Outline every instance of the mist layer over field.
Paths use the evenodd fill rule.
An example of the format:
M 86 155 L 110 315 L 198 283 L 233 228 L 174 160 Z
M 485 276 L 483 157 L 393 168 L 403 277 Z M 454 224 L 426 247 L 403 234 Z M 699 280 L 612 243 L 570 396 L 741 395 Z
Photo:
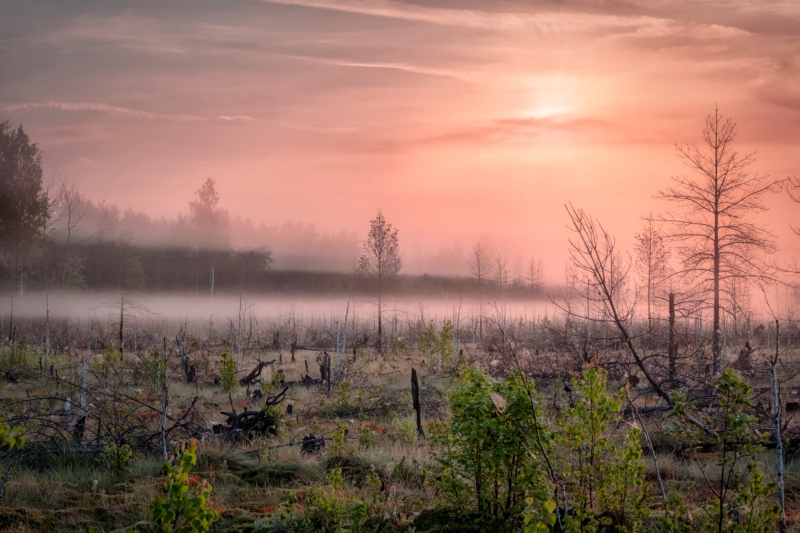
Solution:
M 241 315 L 268 322 L 293 319 L 298 327 L 304 322 L 343 321 L 349 305 L 349 319 L 361 322 L 377 320 L 377 303 L 374 298 L 359 296 L 322 297 L 302 294 L 257 294 L 201 296 L 176 293 L 161 294 L 131 294 L 125 296 L 125 313 L 130 319 L 143 321 L 154 320 L 203 322 L 212 319 L 235 319 Z M 383 305 L 384 322 L 391 327 L 392 321 L 441 320 L 451 319 L 454 323 L 476 320 L 481 314 L 491 320 L 499 318 L 532 320 L 553 314 L 555 306 L 544 296 L 534 299 L 483 299 L 444 294 L 436 296 L 407 296 L 386 298 Z M 120 295 L 113 293 L 36 292 L 25 295 L 22 303 L 16 296 L 13 302 L 14 320 L 45 318 L 48 311 L 51 319 L 77 321 L 117 321 L 120 313 Z M 2 321 L 7 325 L 13 306 L 7 296 L 0 301 Z

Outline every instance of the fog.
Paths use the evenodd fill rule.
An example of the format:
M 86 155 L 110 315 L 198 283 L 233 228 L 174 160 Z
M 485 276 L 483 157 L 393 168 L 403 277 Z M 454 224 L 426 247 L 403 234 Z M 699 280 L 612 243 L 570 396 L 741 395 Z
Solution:
M 234 295 L 197 296 L 192 294 L 126 294 L 125 313 L 129 321 L 201 321 L 235 319 L 241 314 L 254 317 L 263 323 L 278 322 L 292 318 L 298 327 L 307 322 L 343 321 L 349 303 L 349 320 L 374 321 L 377 316 L 377 305 L 374 298 L 361 297 L 322 297 L 300 294 L 245 294 L 241 297 Z M 506 320 L 522 318 L 534 319 L 554 314 L 555 306 L 544 297 L 526 301 L 518 299 L 482 300 L 451 295 L 432 297 L 385 297 L 383 316 L 384 324 L 390 324 L 395 318 L 400 322 L 420 320 L 449 320 L 466 322 L 482 313 L 490 319 L 505 316 Z M 116 293 L 37 292 L 25 295 L 22 303 L 15 297 L 13 303 L 14 321 L 44 318 L 49 310 L 51 320 L 118 322 L 120 294 Z M 7 324 L 12 310 L 11 301 L 7 296 L 0 301 L 3 324 Z

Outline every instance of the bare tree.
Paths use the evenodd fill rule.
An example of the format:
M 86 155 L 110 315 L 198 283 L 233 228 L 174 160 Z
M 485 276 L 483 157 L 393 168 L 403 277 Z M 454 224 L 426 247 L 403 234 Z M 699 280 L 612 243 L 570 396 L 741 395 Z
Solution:
M 73 244 L 72 239 L 73 233 L 86 214 L 87 208 L 83 194 L 77 190 L 74 184 L 69 182 L 66 177 L 59 174 L 60 194 L 60 205 L 61 209 L 60 216 L 63 220 L 63 228 L 66 233 L 61 281 L 62 286 L 67 285 L 68 274 L 72 285 L 80 285 L 82 277 L 80 273 L 81 267 L 81 262 L 79 257 L 71 253 L 70 249 Z M 86 237 L 77 244 L 85 242 L 91 237 Z
M 64 229 L 66 232 L 66 243 L 68 247 L 72 239 L 72 233 L 85 216 L 87 207 L 84 200 L 84 195 L 78 191 L 73 183 L 69 183 L 66 177 L 59 175 L 60 195 L 62 211 L 61 215 L 64 219 Z
M 115 258 L 118 270 L 119 298 L 113 300 L 106 305 L 119 309 L 118 333 L 119 347 L 120 354 L 124 352 L 124 325 L 126 317 L 130 317 L 130 313 L 146 311 L 145 307 L 129 293 L 142 285 L 144 275 L 140 260 L 132 244 L 127 240 L 120 240 L 115 247 L 116 256 Z
M 472 249 L 472 253 L 468 263 L 471 272 L 477 283 L 480 290 L 488 274 L 489 268 L 489 257 L 484 247 L 481 243 L 477 243 Z
M 644 218 L 645 224 L 642 232 L 636 234 L 634 247 L 636 254 L 635 269 L 643 281 L 646 288 L 646 297 L 648 324 L 652 328 L 652 305 L 656 290 L 660 288 L 667 279 L 670 273 L 669 262 L 671 254 L 664 244 L 664 238 L 659 229 L 655 226 L 652 214 Z
M 483 315 L 482 311 L 483 301 L 483 284 L 489 274 L 490 266 L 490 260 L 489 255 L 482 243 L 478 242 L 472 249 L 472 253 L 468 263 L 470 270 L 478 285 L 479 297 L 479 338 L 483 339 Z
M 617 249 L 614 237 L 605 230 L 601 224 L 582 210 L 566 205 L 574 236 L 569 241 L 569 268 L 571 277 L 587 284 L 587 294 L 591 295 L 602 321 L 610 324 L 617 332 L 617 338 L 621 344 L 625 346 L 639 369 L 656 394 L 670 407 L 673 403 L 673 399 L 666 391 L 647 363 L 648 356 L 635 340 L 631 332 L 634 321 L 634 311 L 637 301 L 637 295 L 628 289 L 631 267 L 631 258 L 624 258 Z M 551 297 L 551 301 L 572 316 L 582 317 L 567 302 L 565 307 Z M 702 429 L 702 424 L 690 415 L 687 420 Z
M 375 218 L 371 222 L 371 227 L 366 241 L 362 243 L 364 252 L 359 261 L 359 272 L 364 275 L 372 281 L 376 289 L 378 306 L 378 342 L 381 343 L 382 335 L 382 311 L 384 292 L 390 288 L 398 279 L 399 273 L 402 268 L 402 260 L 399 249 L 398 229 L 393 229 L 391 224 L 387 223 L 380 210 Z
M 502 291 L 508 279 L 507 258 L 498 253 L 495 257 L 493 261 L 493 270 L 497 280 L 498 285 L 501 291 Z
M 621 342 L 627 347 L 636 364 L 655 391 L 665 401 L 671 404 L 671 399 L 645 364 L 644 360 L 633 340 L 630 330 L 634 320 L 634 311 L 637 297 L 628 288 L 631 268 L 631 260 L 623 258 L 616 248 L 615 239 L 604 229 L 602 225 L 582 210 L 567 204 L 566 208 L 571 222 L 571 229 L 575 236 L 569 240 L 570 275 L 576 280 L 580 280 L 587 285 L 587 295 L 593 298 L 602 320 L 610 322 L 617 331 Z M 562 309 L 575 316 L 575 311 L 569 307 Z
M 525 268 L 525 282 L 531 293 L 531 297 L 534 297 L 536 292 L 541 288 L 543 280 L 543 267 L 541 257 L 537 260 L 531 257 L 528 262 Z
M 694 145 L 676 145 L 677 153 L 698 178 L 694 179 L 683 176 L 673 177 L 674 185 L 658 193 L 657 198 L 675 202 L 682 210 L 678 212 L 670 212 L 658 218 L 669 227 L 668 238 L 677 243 L 683 266 L 681 273 L 692 293 L 710 295 L 713 300 L 712 364 L 715 375 L 721 371 L 721 333 L 720 329 L 721 283 L 732 277 L 747 279 L 769 277 L 770 272 L 762 256 L 775 251 L 774 236 L 767 229 L 752 222 L 748 216 L 768 209 L 761 199 L 765 193 L 778 191 L 783 180 L 772 179 L 768 175 L 752 174 L 747 170 L 754 161 L 753 153 L 741 155 L 732 148 L 737 132 L 736 124 L 729 118 L 724 118 L 716 108 L 714 114 L 707 116 L 702 134 L 704 150 Z

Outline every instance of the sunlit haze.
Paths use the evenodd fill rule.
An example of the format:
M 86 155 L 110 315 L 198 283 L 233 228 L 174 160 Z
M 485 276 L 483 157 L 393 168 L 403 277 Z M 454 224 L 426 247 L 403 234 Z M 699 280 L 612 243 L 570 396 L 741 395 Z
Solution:
M 378 209 L 398 229 L 407 273 L 425 273 L 424 258 L 459 246 L 465 252 L 481 239 L 507 254 L 512 268 L 516 258 L 542 257 L 548 279 L 563 280 L 567 246 L 565 202 L 587 210 L 605 225 L 629 251 L 643 216 L 666 207 L 652 198 L 675 175 L 687 172 L 673 145 L 699 141 L 704 118 L 716 108 L 739 123 L 738 151 L 757 151 L 752 171 L 779 177 L 800 174 L 800 3 L 787 1 L 686 2 L 430 1 L 413 3 L 387 0 L 293 0 L 217 2 L 49 3 L 4 0 L 0 20 L 0 118 L 22 125 L 44 153 L 45 175 L 59 168 L 93 201 L 103 200 L 159 218 L 185 214 L 197 188 L 210 176 L 216 181 L 222 207 L 257 224 L 280 225 L 289 220 L 312 224 L 322 232 L 355 232 L 363 239 Z M 800 221 L 796 206 L 782 193 L 766 198 L 771 210 L 757 219 L 776 233 L 783 258 L 800 256 L 800 241 L 788 227 Z M 466 273 L 464 263 L 451 265 L 453 275 Z

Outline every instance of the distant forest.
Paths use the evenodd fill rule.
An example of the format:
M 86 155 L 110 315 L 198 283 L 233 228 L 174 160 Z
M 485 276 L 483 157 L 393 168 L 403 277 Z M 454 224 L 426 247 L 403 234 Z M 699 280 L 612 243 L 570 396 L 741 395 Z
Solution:
M 31 143 L 21 125 L 15 130 L 6 122 L 0 122 L 0 224 L 0 281 L 22 296 L 29 290 L 85 290 L 104 291 L 133 290 L 194 293 L 254 291 L 263 292 L 306 292 L 318 294 L 350 293 L 368 289 L 357 271 L 364 235 L 343 231 L 336 233 L 319 232 L 313 225 L 289 221 L 280 226 L 256 225 L 249 219 L 233 216 L 221 206 L 214 179 L 209 178 L 197 189 L 186 214 L 156 219 L 130 209 L 122 210 L 116 205 L 90 200 L 57 170 L 45 180 L 38 145 Z M 504 260 L 499 268 L 502 275 L 492 276 L 484 264 L 476 276 L 423 275 L 419 256 L 415 267 L 408 267 L 392 289 L 399 293 L 421 295 L 515 297 L 531 297 L 539 294 L 541 266 L 535 283 L 521 275 L 512 280 Z M 465 252 L 458 245 L 425 257 L 425 271 L 458 273 L 470 269 Z M 416 277 L 407 273 L 416 269 Z

